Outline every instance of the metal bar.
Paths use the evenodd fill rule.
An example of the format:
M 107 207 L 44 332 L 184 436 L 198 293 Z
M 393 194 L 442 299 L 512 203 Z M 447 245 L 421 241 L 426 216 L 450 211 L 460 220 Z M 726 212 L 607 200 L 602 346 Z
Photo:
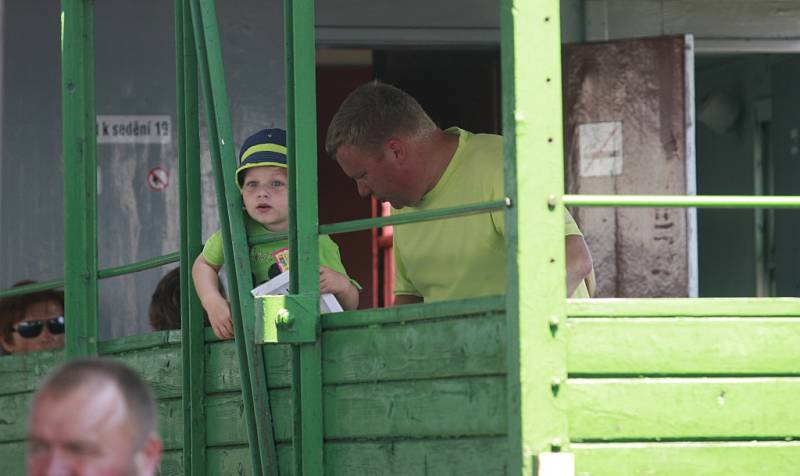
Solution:
M 406 305 L 388 308 L 378 308 L 366 310 L 350 311 L 326 315 L 322 320 L 322 331 L 359 327 L 366 327 L 384 324 L 392 324 L 451 317 L 461 317 L 473 315 L 499 314 L 505 312 L 505 296 L 492 296 L 454 301 L 446 301 L 423 304 Z
M 489 202 L 424 211 L 392 216 L 353 220 L 331 224 L 319 225 L 319 234 L 334 234 L 358 231 L 386 226 L 398 225 L 458 217 L 495 211 L 506 208 L 510 202 L 508 199 Z M 259 237 L 250 241 L 251 245 L 280 241 L 286 239 L 289 234 L 281 233 L 279 234 L 272 234 L 268 237 Z
M 165 255 L 141 261 L 126 265 L 104 269 L 97 272 L 97 279 L 105 279 L 115 277 L 126 274 L 138 272 L 162 266 L 166 264 L 177 262 L 180 260 L 180 252 L 174 252 Z M 63 287 L 65 282 L 63 278 L 57 279 L 11 288 L 0 291 L 0 298 L 26 294 L 35 292 Z
M 97 317 L 97 226 L 95 100 L 94 55 L 94 0 L 62 0 L 62 115 L 64 170 L 64 219 L 65 237 L 64 241 L 65 279 L 65 314 L 71 316 L 66 322 L 65 354 L 67 359 L 82 356 L 97 355 L 98 328 Z
M 180 252 L 173 252 L 168 254 L 148 259 L 125 265 L 104 269 L 99 271 L 97 277 L 100 279 L 105 279 L 127 274 L 138 272 L 172 263 L 177 262 L 181 259 Z
M 182 391 L 184 424 L 183 441 L 183 462 L 184 474 L 188 476 L 205 476 L 206 453 L 205 398 L 205 348 L 204 329 L 201 305 L 192 285 L 191 272 L 192 259 L 201 252 L 202 242 L 201 193 L 200 184 L 197 62 L 188 0 L 175 0 L 177 106 L 179 137 L 179 200 L 181 221 L 180 270 L 181 302 L 181 348 L 183 367 L 182 377 L 183 385 Z
M 507 310 L 508 352 L 507 403 L 509 455 L 508 474 L 533 475 L 543 460 L 538 459 L 541 453 L 560 450 L 568 442 L 568 423 L 559 398 L 560 383 L 566 379 L 566 349 L 564 333 L 556 328 L 566 317 L 566 284 L 563 203 L 548 204 L 548 197 L 560 197 L 563 193 L 563 157 L 560 13 L 558 0 L 502 0 L 501 7 L 504 149 L 506 164 L 506 195 L 513 197 L 518 205 L 506 211 L 507 267 Z M 539 467 L 539 474 L 549 474 L 546 468 Z M 526 268 L 536 272 L 517 272 Z
M 570 318 L 597 317 L 800 317 L 800 298 L 660 298 L 612 299 L 579 299 L 567 301 L 567 313 Z
M 710 195 L 702 196 L 642 195 L 564 195 L 561 200 L 565 206 L 602 207 L 682 207 L 715 208 L 772 208 L 776 209 L 793 208 L 800 208 L 800 196 L 714 196 Z
M 46 290 L 59 288 L 64 286 L 64 279 L 55 279 L 51 280 L 25 285 L 7 289 L 0 291 L 0 298 L 22 295 Z
M 285 89 L 287 136 L 287 152 L 288 172 L 290 184 L 295 174 L 294 156 L 295 152 L 294 140 L 295 88 L 294 76 L 295 72 L 293 64 L 294 58 L 292 47 L 293 0 L 284 0 L 284 29 Z M 292 420 L 293 474 L 297 476 L 303 476 L 303 443 L 302 406 L 298 404 L 302 396 L 302 380 L 300 376 L 302 369 L 300 356 L 301 352 L 298 346 L 292 345 L 291 370 L 292 378 L 291 382 L 292 402 Z M 295 233 L 286 232 L 290 250 L 290 269 L 297 266 L 298 260 L 293 251 L 297 249 L 296 218 L 296 196 L 293 185 L 289 195 L 289 210 L 290 230 L 295 230 Z M 298 283 L 297 273 L 290 273 L 290 292 L 297 293 Z
M 322 357 L 319 327 L 319 266 L 317 182 L 315 47 L 315 16 L 313 0 L 291 0 L 284 2 L 285 20 L 284 24 L 287 86 L 287 121 L 290 191 L 289 236 L 291 280 L 290 292 L 311 295 L 318 308 L 314 316 L 317 339 L 314 343 L 297 346 L 294 351 L 294 380 L 295 402 L 300 405 L 299 421 L 295 420 L 293 438 L 295 444 L 294 475 L 323 475 L 323 415 L 322 392 Z
M 219 33 L 216 19 L 215 2 L 211 0 L 192 0 L 191 7 L 195 38 L 204 92 L 213 168 L 215 176 L 217 196 L 224 247 L 224 256 L 231 272 L 227 273 L 231 292 L 229 298 L 233 320 L 235 338 L 240 365 L 246 420 L 248 424 L 250 449 L 252 457 L 254 474 L 278 475 L 276 452 L 262 347 L 255 344 L 255 317 L 254 300 L 249 293 L 252 283 L 249 254 L 242 211 L 242 199 L 235 184 L 234 169 L 236 158 L 233 142 Z

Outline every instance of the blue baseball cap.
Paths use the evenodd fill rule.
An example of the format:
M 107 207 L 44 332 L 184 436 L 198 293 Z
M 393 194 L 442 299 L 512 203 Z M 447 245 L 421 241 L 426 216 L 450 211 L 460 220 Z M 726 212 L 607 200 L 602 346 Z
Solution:
M 263 129 L 250 136 L 244 143 L 241 148 L 239 156 L 239 166 L 236 171 L 237 184 L 241 189 L 243 182 L 243 172 L 248 169 L 254 167 L 266 166 L 287 167 L 286 131 L 279 128 L 274 128 L 270 129 Z

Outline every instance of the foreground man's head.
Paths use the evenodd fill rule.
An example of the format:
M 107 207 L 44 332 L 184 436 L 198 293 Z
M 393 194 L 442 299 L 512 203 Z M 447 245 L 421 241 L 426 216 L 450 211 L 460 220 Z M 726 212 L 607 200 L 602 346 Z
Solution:
M 83 359 L 69 362 L 58 369 L 46 379 L 34 398 L 30 420 L 28 442 L 28 475 L 36 476 L 151 476 L 156 474 L 161 455 L 162 445 L 157 432 L 156 406 L 150 389 L 135 372 L 119 362 L 100 359 Z

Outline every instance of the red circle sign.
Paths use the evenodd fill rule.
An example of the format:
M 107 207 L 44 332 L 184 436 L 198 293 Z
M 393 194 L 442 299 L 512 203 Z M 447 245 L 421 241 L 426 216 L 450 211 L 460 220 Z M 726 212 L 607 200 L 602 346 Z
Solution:
M 156 191 L 163 191 L 168 186 L 169 182 L 169 174 L 167 170 L 161 167 L 155 167 L 150 170 L 147 175 L 147 185 L 151 190 Z

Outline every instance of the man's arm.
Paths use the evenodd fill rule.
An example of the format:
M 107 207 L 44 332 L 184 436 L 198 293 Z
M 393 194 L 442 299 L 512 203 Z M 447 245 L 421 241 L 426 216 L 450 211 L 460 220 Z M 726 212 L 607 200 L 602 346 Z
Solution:
M 394 302 L 394 306 L 412 304 L 422 303 L 423 301 L 422 297 L 414 295 L 404 294 L 400 294 L 395 296 Z
M 579 235 L 569 235 L 565 236 L 566 254 L 567 286 L 567 296 L 571 296 L 580 284 L 591 272 L 593 268 L 593 262 L 588 248 L 583 237 Z

